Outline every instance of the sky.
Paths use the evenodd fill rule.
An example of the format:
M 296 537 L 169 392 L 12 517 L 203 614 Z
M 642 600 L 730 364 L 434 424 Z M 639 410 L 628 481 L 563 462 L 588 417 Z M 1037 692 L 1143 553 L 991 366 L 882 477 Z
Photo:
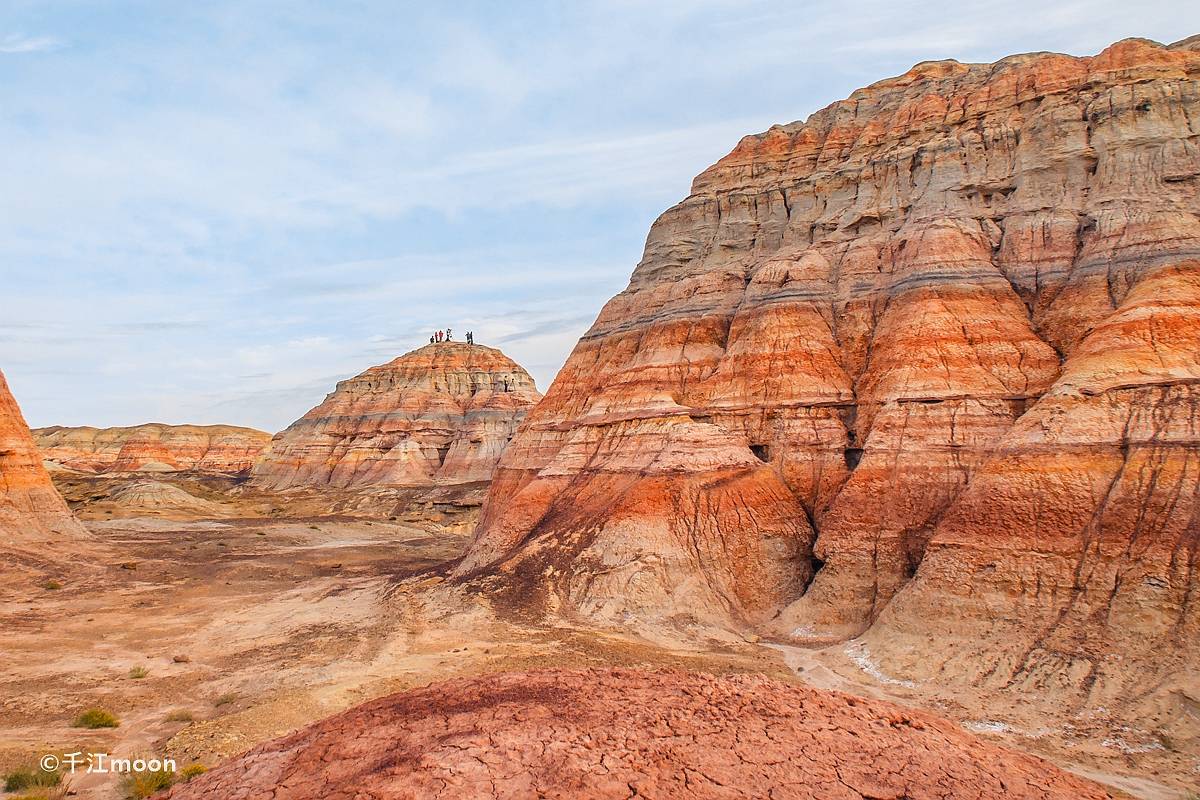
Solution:
M 1200 4 L 1181 2 L 733 2 L 722 0 L 407 3 L 214 0 L 197 3 L 0 0 L 0 364 L 31 425 L 240 424 L 277 432 L 321 400 L 338 381 L 424 344 L 435 327 L 475 331 L 477 343 L 499 347 L 530 371 L 543 391 L 607 299 L 625 287 L 655 216 L 687 195 L 691 179 L 747 135 L 797 119 L 922 60 L 991 61 L 1012 53 L 1045 50 L 1091 55 L 1121 37 L 1142 36 L 1167 43 L 1200 32 Z

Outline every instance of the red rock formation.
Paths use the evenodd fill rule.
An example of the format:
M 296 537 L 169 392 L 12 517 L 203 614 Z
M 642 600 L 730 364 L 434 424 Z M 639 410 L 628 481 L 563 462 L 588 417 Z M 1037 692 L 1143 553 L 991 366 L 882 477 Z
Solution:
M 278 800 L 366 797 L 381 800 L 408 798 L 673 798 L 787 798 L 821 800 L 976 798 L 1095 800 L 1112 797 L 1104 789 L 1035 758 L 990 745 L 937 717 L 891 705 L 745 675 L 721 677 L 685 672 L 648 672 L 618 669 L 497 674 L 442 683 L 376 700 L 264 745 L 166 794 L 173 800 L 272 798 Z
M 1197 656 L 1200 638 L 1200 392 L 1200 259 L 1174 261 L 1166 259 L 1133 284 L 1114 311 L 1093 327 L 1071 353 L 1055 386 L 1010 427 L 941 519 L 914 580 L 882 614 L 868 636 L 891 670 L 922 678 L 951 661 L 956 673 L 1002 686 L 1082 682 L 1096 705 L 1131 704 L 1172 686 L 1200 698 Z M 928 659 L 931 642 L 965 640 L 943 658 Z
M 248 472 L 255 460 L 270 442 L 271 434 L 249 428 L 222 425 L 200 426 L 150 423 L 136 426 L 99 429 L 91 427 L 52 427 L 36 429 L 32 432 L 45 460 L 72 470 L 92 473 L 189 471 L 223 474 L 240 474 Z
M 0 373 L 0 546 L 25 550 L 56 542 L 69 542 L 87 537 L 86 532 L 75 519 L 58 493 L 42 465 L 41 458 L 26 423 L 2 373 Z
M 428 345 L 338 384 L 337 388 L 321 403 L 277 436 L 253 472 L 253 483 L 272 490 L 300 487 L 358 488 L 382 486 L 424 487 L 489 481 L 498 459 L 528 409 L 541 398 L 530 375 L 498 350 L 482 346 L 448 342 Z
M 766 631 L 812 638 L 857 636 L 878 620 L 872 641 L 895 668 L 928 674 L 960 659 L 973 666 L 947 673 L 1000 682 L 1048 672 L 1085 691 L 1121 692 L 1153 672 L 1170 680 L 1199 672 L 1200 521 L 1200 56 L 1192 39 L 1172 47 L 1128 39 L 1089 59 L 1044 53 L 1010 57 L 993 64 L 927 63 L 858 91 L 806 120 L 749 137 L 694 182 L 692 194 L 656 221 L 628 288 L 609 302 L 501 460 L 473 546 L 457 571 L 460 577 L 486 574 L 549 607 L 612 623 L 651 619 L 736 625 L 759 622 Z

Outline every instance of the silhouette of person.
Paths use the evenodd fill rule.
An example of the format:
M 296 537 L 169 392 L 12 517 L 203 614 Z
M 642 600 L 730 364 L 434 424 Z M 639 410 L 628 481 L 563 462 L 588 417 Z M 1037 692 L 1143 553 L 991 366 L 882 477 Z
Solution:
M 469 345 L 473 345 L 473 332 L 469 331 L 466 334 L 466 340 Z
M 440 329 L 436 332 L 436 336 L 437 342 L 441 342 L 443 337 L 443 333 Z
M 430 344 L 435 343 L 435 335 L 431 335 L 429 340 Z
M 445 336 L 447 342 L 451 340 L 451 329 L 447 327 Z

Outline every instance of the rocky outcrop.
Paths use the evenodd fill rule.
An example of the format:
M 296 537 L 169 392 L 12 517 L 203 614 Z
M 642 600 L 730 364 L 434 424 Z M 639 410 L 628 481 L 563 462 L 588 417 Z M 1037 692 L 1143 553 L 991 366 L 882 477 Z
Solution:
M 173 800 L 208 798 L 399 798 L 714 798 L 755 797 L 860 800 L 864 798 L 1025 798 L 1075 800 L 1110 798 L 1108 791 L 1040 760 L 987 744 L 944 720 L 887 703 L 779 683 L 759 677 L 613 669 L 499 674 L 451 681 L 375 700 L 260 747 L 166 794 Z
M 86 473 L 140 472 L 171 472 L 184 471 L 234 475 L 247 473 L 257 457 L 270 442 L 270 434 L 250 428 L 222 425 L 200 426 L 150 423 L 136 426 L 106 428 L 53 426 L 32 431 L 48 465 Z
M 112 491 L 108 498 L 114 505 L 124 510 L 141 514 L 183 515 L 188 517 L 201 516 L 218 516 L 223 510 L 220 504 L 198 497 L 177 486 L 150 480 L 137 480 L 137 481 L 119 486 Z
M 2 373 L 0 373 L 0 546 L 25 550 L 55 543 L 71 543 L 89 536 L 75 519 L 50 480 L 26 423 Z
M 340 383 L 324 401 L 276 436 L 252 474 L 254 485 L 270 489 L 305 487 L 356 489 L 386 486 L 411 487 L 451 486 L 489 481 L 499 458 L 529 408 L 541 398 L 530 375 L 497 349 L 476 345 L 446 342 L 428 345 Z
M 1095 695 L 1148 691 L 1197 671 L 1200 635 L 1200 214 L 1200 54 L 1193 39 L 1171 47 L 1129 39 L 1087 59 L 1039 52 L 985 64 L 929 62 L 863 89 L 808 118 L 749 138 L 695 180 L 691 195 L 656 221 L 628 288 L 608 303 L 502 458 L 473 545 L 456 572 L 460 578 L 484 577 L 524 601 L 617 625 L 632 619 L 744 627 L 813 642 L 856 636 L 872 627 L 873 650 L 900 672 L 998 682 L 1055 680 Z

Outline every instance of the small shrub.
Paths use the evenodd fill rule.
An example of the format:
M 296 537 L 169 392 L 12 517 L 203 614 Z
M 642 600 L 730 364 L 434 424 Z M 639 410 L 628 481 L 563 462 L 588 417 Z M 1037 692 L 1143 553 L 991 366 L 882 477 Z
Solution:
M 202 774 L 207 771 L 207 767 L 200 763 L 194 763 L 187 766 L 180 772 L 179 777 L 185 783 Z
M 166 721 L 171 722 L 190 722 L 194 721 L 194 717 L 191 711 L 183 709 L 177 709 L 168 713 L 166 717 Z
M 68 785 L 64 783 L 54 787 L 49 787 L 36 790 L 36 793 L 10 796 L 5 798 L 5 800 L 64 800 L 67 798 L 69 791 Z
M 141 679 L 146 677 L 149 673 L 147 668 L 143 666 L 136 666 L 131 668 L 128 674 L 129 678 L 134 679 Z
M 307 527 L 311 530 L 320 530 L 318 526 L 316 525 L 310 525 Z
M 13 771 L 4 776 L 4 792 L 14 792 L 34 788 L 57 787 L 62 781 L 62 775 L 59 771 L 49 772 L 38 767 L 34 768 L 21 768 Z
M 49 591 L 59 590 L 63 588 L 63 584 L 56 580 L 48 580 L 41 584 L 42 588 Z
M 94 707 L 82 712 L 76 719 L 73 726 L 91 729 L 108 728 L 114 728 L 118 727 L 120 723 L 118 718 L 110 712 L 104 709 L 98 707 Z
M 227 693 L 216 698 L 213 703 L 215 707 L 219 707 L 233 703 L 238 699 L 238 695 L 235 693 Z
M 121 780 L 120 785 L 125 800 L 144 800 L 159 792 L 169 788 L 175 783 L 176 775 L 174 771 L 164 768 L 157 771 L 131 772 L 124 775 Z

